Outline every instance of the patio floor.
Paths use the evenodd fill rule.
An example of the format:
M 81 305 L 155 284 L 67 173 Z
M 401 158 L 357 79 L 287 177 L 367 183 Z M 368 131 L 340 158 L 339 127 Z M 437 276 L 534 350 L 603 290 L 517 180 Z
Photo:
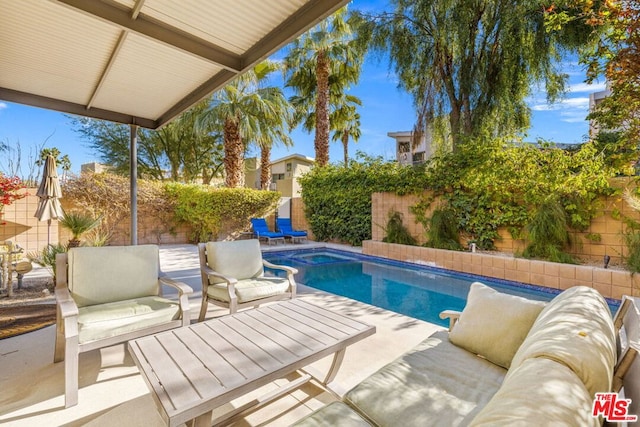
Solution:
M 119 425 L 151 427 L 164 425 L 147 388 L 124 344 L 80 354 L 80 378 L 79 405 L 64 409 L 64 371 L 62 363 L 53 364 L 55 326 L 49 326 L 40 330 L 0 341 L 0 424 L 16 426 L 50 425 L 67 426 L 110 426 Z M 335 391 L 341 394 L 439 329 L 438 326 L 345 298 L 299 286 L 299 297 L 376 326 L 376 334 L 348 348 L 342 367 L 335 380 Z M 234 426 L 281 426 L 290 424 L 336 398 L 313 382 L 300 389 L 235 422 Z M 200 306 L 201 290 L 197 252 L 195 245 L 170 245 L 160 247 L 162 269 L 172 278 L 185 282 L 195 290 L 192 296 L 192 318 L 196 317 Z M 229 411 L 255 396 L 247 395 L 214 412 L 214 417 Z M 306 244 L 263 246 L 265 250 L 326 246 L 311 243 Z M 326 358 L 312 365 L 312 369 L 326 372 L 332 359 Z M 226 311 L 209 304 L 208 317 L 224 315 Z M 256 396 L 281 385 L 283 381 L 277 381 L 257 391 Z

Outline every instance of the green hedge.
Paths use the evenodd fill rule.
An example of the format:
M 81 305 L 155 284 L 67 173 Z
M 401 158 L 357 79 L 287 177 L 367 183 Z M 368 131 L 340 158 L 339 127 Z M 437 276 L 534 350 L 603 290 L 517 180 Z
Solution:
M 316 239 L 320 241 L 336 240 L 359 246 L 362 241 L 371 238 L 372 221 L 371 210 L 371 195 L 376 192 L 394 192 L 404 194 L 424 188 L 424 173 L 411 168 L 401 167 L 394 163 L 384 162 L 380 159 L 365 158 L 364 161 L 351 163 L 348 167 L 335 165 L 330 165 L 322 168 L 316 167 L 299 179 L 302 189 L 302 197 L 305 207 L 306 218 Z
M 192 238 L 196 241 L 216 240 L 221 231 L 228 230 L 242 230 L 248 226 L 251 217 L 263 217 L 274 210 L 280 197 L 280 193 L 242 188 L 213 188 L 205 186 L 190 184 L 169 183 L 164 186 L 167 194 L 175 203 L 175 215 L 177 220 L 188 224 L 193 230 Z
M 536 237 L 527 232 L 527 227 L 533 220 L 539 207 L 551 199 L 560 201 L 561 207 L 566 214 L 568 227 L 575 230 L 586 230 L 597 211 L 599 196 L 613 193 L 607 181 L 616 171 L 608 167 L 602 155 L 593 144 L 587 143 L 572 150 L 562 150 L 551 144 L 519 144 L 496 139 L 490 140 L 469 141 L 454 153 L 445 154 L 420 167 L 401 167 L 396 163 L 367 158 L 359 162 L 352 162 L 348 167 L 332 165 L 322 168 L 315 168 L 300 179 L 306 217 L 317 240 L 337 240 L 360 246 L 362 240 L 371 239 L 371 195 L 376 192 L 415 193 L 421 194 L 428 189 L 430 195 L 422 198 L 411 210 L 428 230 L 431 225 L 432 204 L 437 201 L 439 207 L 451 213 L 454 225 L 465 240 L 475 241 L 481 249 L 492 249 L 500 227 L 507 227 L 515 238 L 525 238 L 531 244 Z
M 216 240 L 222 231 L 239 231 L 249 227 L 249 218 L 265 216 L 276 208 L 280 193 L 247 189 L 229 189 L 190 184 L 168 183 L 138 179 L 138 217 L 151 218 L 155 225 L 158 236 L 164 233 L 172 233 L 177 223 L 187 223 L 193 231 L 191 238 L 195 241 Z M 62 185 L 66 208 L 88 213 L 95 217 L 102 217 L 101 234 L 108 238 L 130 214 L 129 180 L 125 177 L 107 173 L 94 174 L 86 173 L 67 181 Z

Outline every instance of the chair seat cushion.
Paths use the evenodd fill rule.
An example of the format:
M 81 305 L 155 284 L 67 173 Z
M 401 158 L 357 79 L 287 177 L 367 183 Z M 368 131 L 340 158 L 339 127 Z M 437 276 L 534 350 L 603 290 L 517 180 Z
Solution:
M 88 306 L 79 308 L 78 322 L 80 343 L 103 339 L 169 322 L 179 318 L 180 310 L 178 303 L 157 296 L 153 296 Z
M 345 427 L 367 427 L 372 426 L 356 412 L 344 403 L 337 401 L 327 405 L 307 416 L 294 424 L 297 427 L 332 427 L 336 426 Z
M 272 277 L 259 277 L 257 278 L 241 280 L 235 286 L 238 303 L 241 303 L 269 297 L 285 293 L 289 287 L 289 282 L 286 278 Z M 226 283 L 221 284 L 213 284 L 208 287 L 207 294 L 212 298 L 220 301 L 229 302 L 229 296 Z
M 450 343 L 445 330 L 436 333 L 409 352 L 384 367 L 366 379 L 346 394 L 345 399 L 348 404 L 381 426 L 448 426 L 467 425 L 490 400 L 500 387 L 506 374 L 506 370 Z
M 282 233 L 286 236 L 302 237 L 306 237 L 307 235 L 308 234 L 304 231 L 286 231 Z

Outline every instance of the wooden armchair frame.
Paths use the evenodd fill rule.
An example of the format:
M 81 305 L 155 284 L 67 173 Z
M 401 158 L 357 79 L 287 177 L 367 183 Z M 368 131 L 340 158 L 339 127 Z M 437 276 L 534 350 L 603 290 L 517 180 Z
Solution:
M 65 407 L 75 406 L 78 402 L 78 374 L 79 354 L 85 352 L 125 342 L 132 339 L 166 330 L 189 325 L 190 317 L 188 297 L 193 291 L 190 287 L 183 283 L 175 281 L 165 276 L 162 272 L 158 272 L 159 287 L 158 296 L 162 296 L 162 285 L 166 285 L 177 289 L 179 294 L 178 302 L 181 314 L 178 319 L 106 338 L 83 342 L 79 341 L 79 320 L 80 310 L 77 304 L 68 288 L 68 255 L 64 253 L 56 256 L 56 285 L 55 294 L 57 306 L 56 334 L 54 356 L 54 362 L 65 361 Z
M 287 299 L 293 299 L 296 295 L 296 284 L 294 276 L 298 271 L 294 268 L 286 266 L 276 265 L 262 259 L 263 266 L 272 269 L 284 271 L 287 273 L 287 278 L 289 285 L 287 292 L 276 295 L 249 301 L 242 303 L 238 302 L 236 288 L 238 284 L 238 279 L 225 275 L 210 268 L 207 261 L 206 243 L 199 243 L 198 248 L 201 274 L 202 284 L 202 303 L 198 321 L 204 321 L 209 303 L 222 307 L 228 308 L 231 314 L 236 313 L 238 310 L 250 307 L 257 307 L 262 304 L 269 302 Z M 223 301 L 210 297 L 207 291 L 210 284 L 209 277 L 215 277 L 225 282 L 227 289 L 229 302 Z

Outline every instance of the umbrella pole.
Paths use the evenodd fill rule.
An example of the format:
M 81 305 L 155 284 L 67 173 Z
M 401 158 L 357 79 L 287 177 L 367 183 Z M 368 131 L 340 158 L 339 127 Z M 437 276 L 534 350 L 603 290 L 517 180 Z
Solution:
M 48 219 L 47 224 L 48 224 L 47 233 L 47 244 L 49 247 L 50 243 L 50 235 L 51 219 Z

